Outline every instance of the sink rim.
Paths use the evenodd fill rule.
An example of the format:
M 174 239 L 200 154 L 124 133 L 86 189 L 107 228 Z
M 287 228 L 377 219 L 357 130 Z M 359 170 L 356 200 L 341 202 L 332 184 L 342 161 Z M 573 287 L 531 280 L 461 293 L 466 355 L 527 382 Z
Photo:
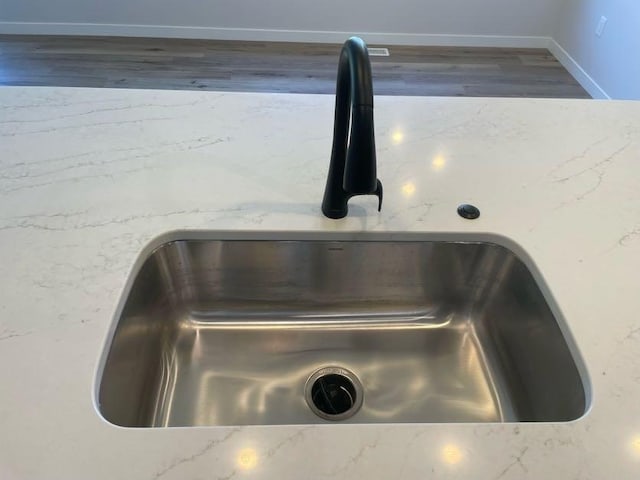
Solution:
M 580 422 L 592 412 L 594 402 L 591 378 L 581 351 L 572 333 L 568 322 L 541 272 L 532 258 L 522 246 L 512 239 L 500 234 L 484 232 L 410 232 L 388 231 L 383 232 L 363 231 L 307 231 L 267 230 L 263 231 L 207 230 L 178 229 L 169 231 L 152 238 L 141 250 L 127 274 L 126 279 L 110 321 L 94 371 L 91 392 L 93 408 L 100 419 L 113 428 L 139 430 L 141 427 L 119 425 L 107 420 L 100 410 L 99 403 L 99 393 L 102 379 L 109 354 L 121 316 L 135 281 L 145 262 L 159 249 L 171 243 L 182 241 L 222 241 L 311 242 L 315 241 L 324 242 L 439 242 L 465 244 L 484 244 L 495 245 L 507 250 L 521 261 L 529 271 L 554 317 L 577 369 L 584 390 L 585 400 L 585 412 L 580 416 L 570 421 L 502 422 L 465 422 L 464 425 L 521 425 L 529 423 L 536 425 L 562 425 Z M 296 424 L 277 424 L 279 425 L 201 426 L 175 426 L 154 428 L 188 429 L 197 428 L 232 428 L 301 426 Z M 390 425 L 433 425 L 442 426 L 463 424 L 456 422 L 422 422 L 413 423 L 385 424 Z M 340 427 L 370 425 L 377 424 L 334 424 L 309 424 L 320 427 Z

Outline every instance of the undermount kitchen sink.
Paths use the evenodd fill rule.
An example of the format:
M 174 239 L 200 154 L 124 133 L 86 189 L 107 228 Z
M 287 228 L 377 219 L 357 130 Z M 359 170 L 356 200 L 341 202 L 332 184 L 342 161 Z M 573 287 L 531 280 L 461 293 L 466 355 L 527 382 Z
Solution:
M 99 411 L 109 423 L 129 427 L 300 424 L 318 423 L 493 422 L 564 422 L 580 418 L 587 410 L 586 374 L 564 322 L 539 274 L 524 252 L 504 238 L 482 237 L 482 241 L 460 237 L 378 234 L 276 234 L 186 233 L 171 235 L 149 247 L 139 260 L 124 291 L 97 377 L 96 398 Z

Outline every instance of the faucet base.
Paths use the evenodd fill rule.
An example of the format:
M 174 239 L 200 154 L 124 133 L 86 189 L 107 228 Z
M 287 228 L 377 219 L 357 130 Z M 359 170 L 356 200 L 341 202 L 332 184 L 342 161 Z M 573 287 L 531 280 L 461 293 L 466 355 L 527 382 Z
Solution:
M 333 219 L 340 219 L 346 217 L 348 213 L 348 206 L 343 209 L 326 209 L 323 205 L 322 210 L 323 214 L 327 217 Z
M 332 219 L 340 219 L 345 217 L 348 213 L 348 202 L 351 197 L 356 196 L 356 194 L 350 194 L 346 192 L 341 187 L 339 191 L 331 190 L 328 185 L 322 205 L 322 211 L 325 216 Z M 376 190 L 370 193 L 372 195 L 376 195 L 378 199 L 378 212 L 381 211 L 383 196 L 383 187 L 381 182 L 378 178 L 376 181 Z

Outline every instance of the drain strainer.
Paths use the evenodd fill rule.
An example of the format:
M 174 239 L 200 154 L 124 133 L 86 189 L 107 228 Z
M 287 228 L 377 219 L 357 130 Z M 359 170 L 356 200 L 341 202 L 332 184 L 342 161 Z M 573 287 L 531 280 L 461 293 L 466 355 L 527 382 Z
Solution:
M 305 384 L 305 398 L 311 410 L 317 415 L 325 420 L 338 421 L 350 418 L 359 410 L 363 402 L 363 388 L 356 376 L 350 371 L 344 368 L 332 366 L 322 368 L 311 375 Z

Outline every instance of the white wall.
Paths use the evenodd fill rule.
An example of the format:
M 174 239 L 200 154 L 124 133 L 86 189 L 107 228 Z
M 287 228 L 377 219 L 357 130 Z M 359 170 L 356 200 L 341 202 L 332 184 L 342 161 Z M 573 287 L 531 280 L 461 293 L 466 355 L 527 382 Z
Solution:
M 562 48 L 554 52 L 557 57 L 562 57 L 563 62 L 590 92 L 593 96 L 601 98 L 609 97 L 619 99 L 640 99 L 640 0 L 566 0 L 560 11 L 553 35 L 555 41 Z M 602 37 L 596 37 L 595 30 L 601 16 L 608 17 L 608 22 Z
M 401 0 L 391 1 L 369 0 L 5 0 L 0 0 L 0 33 L 57 33 L 183 36 L 206 38 L 271 39 L 319 41 L 342 41 L 347 33 L 368 34 L 368 42 L 469 45 L 537 46 L 544 46 L 544 37 L 551 36 L 558 0 Z

